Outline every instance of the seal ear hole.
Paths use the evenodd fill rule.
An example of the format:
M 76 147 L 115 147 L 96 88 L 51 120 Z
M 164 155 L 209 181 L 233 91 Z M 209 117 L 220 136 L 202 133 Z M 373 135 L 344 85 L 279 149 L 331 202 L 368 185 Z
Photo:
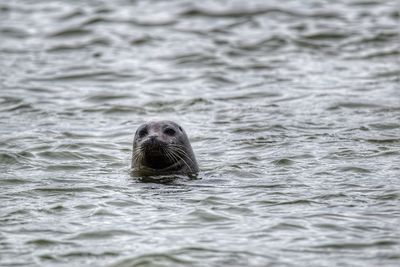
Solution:
M 174 129 L 170 128 L 166 128 L 164 131 L 164 133 L 171 136 L 175 135 L 176 131 Z
M 183 131 L 182 127 L 180 126 L 179 125 L 179 130 L 182 131 Z
M 140 130 L 138 134 L 139 134 L 139 137 L 142 138 L 148 134 L 148 132 L 146 128 L 141 130 Z

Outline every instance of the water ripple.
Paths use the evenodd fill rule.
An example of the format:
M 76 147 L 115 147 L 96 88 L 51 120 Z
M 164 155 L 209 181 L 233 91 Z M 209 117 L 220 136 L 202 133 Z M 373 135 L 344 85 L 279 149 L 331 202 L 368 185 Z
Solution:
M 395 0 L 369 1 L 293 1 L 233 0 L 196 2 L 187 0 L 153 1 L 32 1 L 17 0 L 0 3 L 0 187 L 0 266 L 320 266 L 397 266 L 399 241 L 400 164 L 399 48 L 399 11 Z M 196 177 L 169 176 L 136 178 L 130 175 L 131 146 L 135 130 L 142 122 L 159 118 L 176 120 L 188 133 L 201 170 Z

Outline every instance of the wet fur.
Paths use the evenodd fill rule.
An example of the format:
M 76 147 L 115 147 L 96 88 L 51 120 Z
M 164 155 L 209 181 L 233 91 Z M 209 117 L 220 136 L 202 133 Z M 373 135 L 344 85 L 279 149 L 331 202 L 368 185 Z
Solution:
M 134 173 L 138 175 L 154 175 L 177 174 L 196 174 L 199 170 L 193 151 L 188 138 L 182 127 L 171 121 L 157 121 L 146 123 L 140 126 L 136 132 L 133 144 L 132 161 L 131 167 Z M 147 127 L 153 136 L 157 134 L 157 138 L 152 143 L 148 136 L 142 137 L 139 136 L 139 131 Z M 164 127 L 175 129 L 175 136 L 168 136 L 161 131 Z

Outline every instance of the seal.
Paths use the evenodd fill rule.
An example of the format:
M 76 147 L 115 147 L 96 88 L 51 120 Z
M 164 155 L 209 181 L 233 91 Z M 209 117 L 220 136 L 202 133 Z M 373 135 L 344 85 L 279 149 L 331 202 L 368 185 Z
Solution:
M 133 144 L 131 168 L 134 174 L 142 176 L 153 175 L 180 174 L 187 175 L 195 175 L 199 170 L 198 165 L 189 140 L 186 133 L 182 127 L 173 121 L 162 120 L 164 121 L 153 121 L 145 123 L 138 127 L 134 139 Z

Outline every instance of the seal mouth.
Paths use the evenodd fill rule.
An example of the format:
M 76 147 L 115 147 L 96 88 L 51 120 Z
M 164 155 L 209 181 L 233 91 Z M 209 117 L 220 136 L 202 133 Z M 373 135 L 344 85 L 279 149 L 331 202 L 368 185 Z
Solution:
M 169 149 L 167 144 L 161 141 L 153 139 L 150 139 L 142 144 L 142 150 L 144 155 L 143 160 L 143 165 L 152 169 L 159 170 L 167 169 L 172 166 L 176 163 L 169 155 L 168 149 Z

